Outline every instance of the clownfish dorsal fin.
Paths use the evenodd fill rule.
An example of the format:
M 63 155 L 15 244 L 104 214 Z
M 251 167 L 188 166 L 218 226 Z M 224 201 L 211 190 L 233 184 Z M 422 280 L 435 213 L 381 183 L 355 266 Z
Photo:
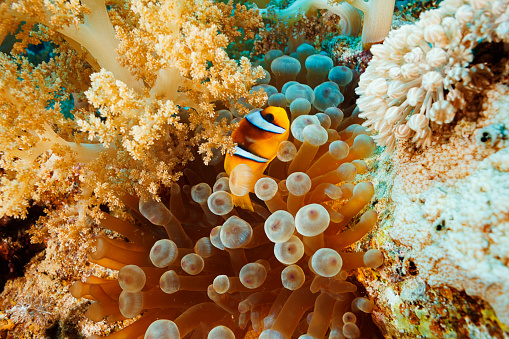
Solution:
M 254 211 L 254 207 L 253 206 L 250 197 L 249 199 L 249 194 L 247 194 L 243 196 L 237 196 L 233 194 L 231 194 L 233 202 L 234 205 L 243 209 Z

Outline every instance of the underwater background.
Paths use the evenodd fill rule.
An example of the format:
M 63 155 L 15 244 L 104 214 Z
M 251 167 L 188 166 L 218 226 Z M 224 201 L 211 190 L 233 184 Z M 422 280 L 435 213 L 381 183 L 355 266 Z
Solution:
M 0 0 L 0 338 L 304 338 L 509 338 L 509 36 L 509 0 L 452 0 L 434 1 L 354 0 L 224 1 L 202 0 Z

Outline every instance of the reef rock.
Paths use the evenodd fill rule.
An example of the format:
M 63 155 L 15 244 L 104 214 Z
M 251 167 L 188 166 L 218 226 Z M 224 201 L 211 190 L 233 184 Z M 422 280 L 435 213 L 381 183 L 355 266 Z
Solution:
M 374 320 L 387 338 L 507 338 L 509 334 L 509 232 L 509 130 L 509 86 L 499 83 L 488 88 L 470 105 L 464 118 L 449 126 L 441 126 L 430 147 L 419 150 L 411 143 L 398 144 L 394 154 L 379 153 L 370 165 L 375 185 L 374 206 L 381 213 L 378 229 L 369 242 L 384 251 L 385 265 L 376 270 L 363 270 L 359 276 L 375 304 Z

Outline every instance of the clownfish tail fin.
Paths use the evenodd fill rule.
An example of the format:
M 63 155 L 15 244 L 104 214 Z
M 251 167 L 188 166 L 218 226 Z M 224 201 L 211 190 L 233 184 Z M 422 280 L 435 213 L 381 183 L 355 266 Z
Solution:
M 233 204 L 236 206 L 247 210 L 254 211 L 254 208 L 250 199 L 249 194 L 247 194 L 243 196 L 237 196 L 233 194 L 231 194 L 231 195 L 233 199 Z

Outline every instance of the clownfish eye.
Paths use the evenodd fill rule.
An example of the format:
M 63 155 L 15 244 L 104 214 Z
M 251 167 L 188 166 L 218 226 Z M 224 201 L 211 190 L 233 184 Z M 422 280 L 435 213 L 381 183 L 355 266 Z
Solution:
M 275 121 L 274 120 L 274 115 L 270 113 L 269 113 L 264 116 L 263 117 L 266 121 L 271 122 Z

